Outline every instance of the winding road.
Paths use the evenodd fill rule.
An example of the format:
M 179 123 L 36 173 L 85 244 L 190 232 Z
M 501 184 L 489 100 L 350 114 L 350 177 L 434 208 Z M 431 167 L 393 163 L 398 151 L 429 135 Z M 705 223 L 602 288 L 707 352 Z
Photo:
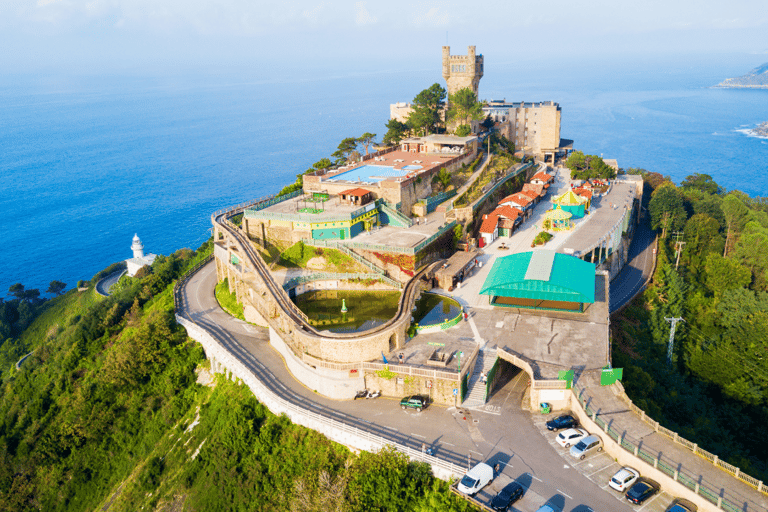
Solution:
M 417 450 L 425 443 L 441 459 L 459 465 L 481 461 L 500 462 L 503 468 L 501 475 L 478 496 L 485 502 L 506 483 L 517 478 L 529 488 L 524 499 L 516 504 L 515 510 L 532 512 L 547 501 L 567 512 L 592 510 L 615 511 L 630 511 L 630 507 L 587 478 L 551 446 L 553 433 L 542 434 L 534 420 L 542 418 L 520 408 L 528 382 L 524 373 L 509 374 L 504 385 L 492 398 L 483 410 L 465 410 L 434 405 L 419 413 L 401 410 L 396 400 L 381 398 L 372 400 L 336 401 L 319 396 L 296 381 L 288 371 L 282 358 L 269 344 L 267 330 L 245 323 L 230 316 L 219 307 L 213 293 L 216 282 L 215 266 L 212 261 L 187 280 L 180 289 L 186 309 L 183 314 L 214 336 L 226 349 L 248 367 L 273 392 L 300 407 Z

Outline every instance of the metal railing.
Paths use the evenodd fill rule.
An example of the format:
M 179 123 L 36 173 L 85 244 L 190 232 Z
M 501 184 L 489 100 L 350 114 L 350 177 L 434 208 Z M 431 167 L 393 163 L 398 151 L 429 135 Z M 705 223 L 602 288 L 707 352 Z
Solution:
M 383 282 L 395 288 L 402 289 L 402 284 L 378 273 L 342 273 L 320 272 L 316 272 L 308 275 L 295 277 L 283 284 L 283 289 L 288 290 L 298 285 L 314 281 L 333 280 L 352 280 L 356 279 L 367 280 L 374 280 Z
M 393 218 L 399 223 L 404 225 L 398 227 L 410 227 L 413 225 L 413 221 L 398 211 L 389 207 L 385 204 L 381 204 L 380 207 L 383 212 L 389 217 Z
M 270 390 L 239 358 L 228 351 L 217 341 L 214 335 L 192 321 L 177 314 L 177 321 L 187 330 L 189 335 L 199 342 L 213 346 L 231 355 L 228 370 L 247 385 L 258 399 L 275 414 L 287 414 L 293 422 L 317 430 L 317 424 L 322 425 L 327 428 L 339 431 L 343 434 L 352 435 L 381 449 L 390 446 L 414 460 L 426 463 L 445 472 L 454 477 L 458 477 L 464 474 L 465 468 L 369 432 L 311 411 L 289 401 Z M 341 435 L 343 439 L 348 439 L 348 435 Z
M 587 415 L 601 428 L 624 449 L 658 469 L 715 505 L 720 509 L 738 511 L 747 510 L 741 498 L 738 503 L 727 496 L 723 496 L 719 489 L 713 487 L 699 475 L 686 472 L 681 463 L 671 460 L 662 453 L 652 453 L 643 449 L 643 443 L 641 439 L 636 443 L 631 439 L 627 438 L 626 433 L 614 427 L 612 420 L 604 420 L 597 409 L 593 406 L 591 397 L 587 395 L 587 389 L 577 383 L 574 387 L 574 394 Z M 632 405 L 630 400 L 630 407 L 634 412 L 641 411 L 641 419 L 653 426 L 655 431 L 659 432 L 704 458 L 762 493 L 767 494 L 762 482 L 748 475 L 742 474 L 738 468 L 719 460 L 717 456 L 699 449 L 697 444 L 680 438 L 678 434 L 661 426 L 655 421 L 647 417 L 643 411 Z

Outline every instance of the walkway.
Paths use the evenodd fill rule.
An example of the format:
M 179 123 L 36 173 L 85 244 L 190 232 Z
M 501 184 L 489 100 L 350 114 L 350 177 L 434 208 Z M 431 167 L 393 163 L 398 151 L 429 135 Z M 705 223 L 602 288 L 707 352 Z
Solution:
M 483 460 L 502 463 L 502 474 L 479 495 L 486 504 L 494 494 L 513 479 L 524 481 L 529 489 L 524 499 L 516 505 L 516 511 L 535 512 L 545 501 L 558 497 L 562 499 L 564 512 L 585 511 L 587 505 L 595 510 L 626 512 L 633 510 L 626 504 L 618 502 L 608 493 L 566 465 L 532 423 L 532 414 L 519 408 L 528 380 L 519 376 L 506 382 L 503 388 L 495 393 L 484 410 L 469 410 L 433 405 L 421 412 L 399 410 L 397 399 L 378 398 L 374 400 L 336 401 L 324 398 L 299 384 L 288 371 L 280 355 L 269 345 L 267 331 L 230 317 L 220 309 L 213 295 L 216 279 L 214 263 L 209 263 L 183 285 L 184 303 L 189 306 L 185 314 L 210 333 L 236 357 L 241 361 L 274 393 L 304 409 L 366 431 L 417 450 L 425 443 L 441 459 L 461 466 Z
M 123 269 L 112 273 L 104 277 L 98 281 L 95 287 L 96 292 L 100 295 L 105 296 L 109 296 L 111 292 L 111 288 L 117 283 L 122 276 L 127 270 Z

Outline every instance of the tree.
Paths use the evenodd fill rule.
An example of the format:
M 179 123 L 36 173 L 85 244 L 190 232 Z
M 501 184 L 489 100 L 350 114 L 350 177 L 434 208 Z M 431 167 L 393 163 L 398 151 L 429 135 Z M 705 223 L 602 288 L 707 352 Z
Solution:
M 705 269 L 704 284 L 715 297 L 718 301 L 726 290 L 736 289 L 745 287 L 751 282 L 751 271 L 743 266 L 738 262 L 714 253 L 709 253 L 705 261 Z
M 700 190 L 708 194 L 713 195 L 722 193 L 723 189 L 716 183 L 709 174 L 695 173 L 694 174 L 687 176 L 681 184 L 681 188 L 692 188 Z
M 706 214 L 699 213 L 692 216 L 685 225 L 684 234 L 686 245 L 685 249 L 691 255 L 701 256 L 709 252 L 720 252 L 723 241 L 722 237 L 719 232 L 720 227 L 718 221 Z
M 726 196 L 723 200 L 721 206 L 725 219 L 727 232 L 726 233 L 726 241 L 723 255 L 726 256 L 735 244 L 735 240 L 743 228 L 747 221 L 749 210 L 747 206 L 735 194 L 731 193 Z
M 9 291 L 8 294 L 19 300 L 23 299 L 25 289 L 24 285 L 20 283 L 15 283 L 9 287 Z
M 420 132 L 425 135 L 436 130 L 441 121 L 441 115 L 445 106 L 446 90 L 436 83 L 417 94 L 412 103 L 413 110 L 409 116 L 409 121 L 415 131 Z
M 56 280 L 51 281 L 47 290 L 46 293 L 53 294 L 57 296 L 61 295 L 63 291 L 66 287 L 66 283 Z
M 398 144 L 410 131 L 408 124 L 399 121 L 395 119 L 390 119 L 385 126 L 387 131 L 382 140 L 382 144 L 389 146 Z
M 486 117 L 480 124 L 485 130 L 490 130 L 495 124 L 495 123 L 493 119 L 489 113 Z
M 441 188 L 443 191 L 447 190 L 451 183 L 451 174 L 444 168 L 442 168 L 439 173 L 434 176 L 431 183 L 436 183 L 440 184 Z
M 312 167 L 317 170 L 324 170 L 330 168 L 333 164 L 330 159 L 326 158 L 324 158 L 314 163 Z
M 346 163 L 352 153 L 356 150 L 358 142 L 357 138 L 351 137 L 347 137 L 341 141 L 339 145 L 337 150 L 331 156 L 336 157 L 336 163 L 340 165 Z
M 662 229 L 662 238 L 666 238 L 668 231 L 676 231 L 681 229 L 684 225 L 687 219 L 687 215 L 684 206 L 683 196 L 673 183 L 662 183 L 653 193 L 649 205 L 649 209 L 651 217 L 651 225 L 652 229 Z
M 458 126 L 454 132 L 456 136 L 461 137 L 465 137 L 471 134 L 471 129 L 470 125 L 464 124 Z
M 369 155 L 369 146 L 372 144 L 376 144 L 374 140 L 377 134 L 368 133 L 370 132 L 366 132 L 358 138 L 357 142 L 365 147 L 365 156 Z
M 755 278 L 755 287 L 762 290 L 766 289 L 766 272 L 768 269 L 768 229 L 764 228 L 754 220 L 747 223 L 733 250 L 731 256 L 748 268 Z
M 483 118 L 482 105 L 478 100 L 476 94 L 469 88 L 462 88 L 449 96 L 449 107 L 447 113 L 447 119 L 457 122 L 459 126 L 468 125 L 473 121 L 478 121 Z

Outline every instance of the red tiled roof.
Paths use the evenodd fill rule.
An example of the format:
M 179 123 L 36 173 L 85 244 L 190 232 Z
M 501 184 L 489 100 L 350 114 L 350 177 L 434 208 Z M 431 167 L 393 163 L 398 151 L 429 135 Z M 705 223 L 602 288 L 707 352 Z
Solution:
M 532 180 L 540 180 L 545 182 L 549 182 L 552 178 L 552 176 L 544 172 L 539 171 L 532 178 Z
M 500 204 L 511 202 L 520 206 L 525 207 L 529 204 L 533 202 L 533 199 L 522 193 L 516 193 L 506 197 L 500 201 Z
M 512 220 L 516 219 L 518 216 L 522 215 L 523 212 L 517 208 L 512 207 L 507 205 L 503 205 L 497 207 L 492 213 Z
M 530 190 L 522 190 L 521 193 L 529 197 L 534 200 L 538 199 L 539 198 L 539 194 L 534 191 Z
M 360 188 L 356 188 L 352 189 L 349 189 L 344 191 L 340 193 L 340 195 L 344 195 L 360 197 L 365 196 L 365 195 L 370 193 L 370 191 Z
M 593 191 L 590 189 L 583 188 L 579 187 L 581 188 L 574 188 L 572 191 L 578 195 L 591 199 L 593 195 Z
M 548 183 L 547 185 L 527 183 L 523 185 L 523 192 L 530 191 L 535 193 L 539 196 L 544 196 L 544 189 L 548 187 Z
M 492 213 L 487 215 L 484 220 L 479 230 L 480 233 L 487 233 L 492 234 L 495 230 L 497 226 L 498 222 L 498 215 L 492 212 Z

